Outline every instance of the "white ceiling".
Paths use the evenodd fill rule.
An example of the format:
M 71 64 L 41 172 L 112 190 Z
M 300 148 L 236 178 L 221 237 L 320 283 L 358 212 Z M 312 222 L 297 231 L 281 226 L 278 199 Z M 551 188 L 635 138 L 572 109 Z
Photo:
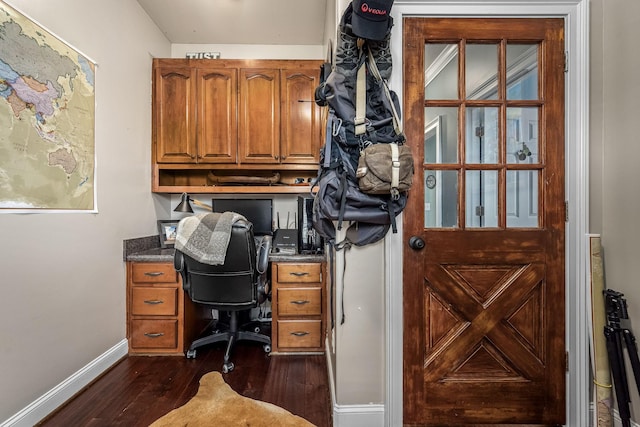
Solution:
M 137 0 L 140 5 L 173 44 L 248 44 L 303 45 L 322 45 L 324 41 L 324 32 L 327 0 Z

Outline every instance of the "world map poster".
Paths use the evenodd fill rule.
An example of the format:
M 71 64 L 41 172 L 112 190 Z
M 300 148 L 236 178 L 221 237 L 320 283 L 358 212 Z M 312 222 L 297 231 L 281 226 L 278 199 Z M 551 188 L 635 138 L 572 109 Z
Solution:
M 30 211 L 63 210 L 95 211 L 95 63 L 18 11 L 0 0 L 0 211 L 26 210 Z

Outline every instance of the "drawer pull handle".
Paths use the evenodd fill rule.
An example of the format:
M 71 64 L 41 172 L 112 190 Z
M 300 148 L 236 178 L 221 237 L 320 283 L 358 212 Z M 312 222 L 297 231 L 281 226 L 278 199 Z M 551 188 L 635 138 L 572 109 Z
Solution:
M 307 276 L 309 275 L 309 272 L 291 272 L 290 274 L 298 277 Z
M 164 303 L 164 301 L 160 300 L 145 300 L 144 303 L 147 304 L 152 305 L 156 305 Z
M 144 273 L 146 276 L 155 277 L 160 276 L 164 274 L 163 272 L 146 272 Z
M 291 335 L 298 337 L 300 337 L 304 336 L 309 335 L 309 332 L 301 331 L 297 331 L 299 332 L 291 332 Z
M 165 334 L 163 333 L 145 333 L 144 335 L 150 338 L 158 338 L 163 336 Z
M 308 300 L 297 300 L 293 301 L 290 301 L 291 304 L 302 305 L 304 305 L 310 303 L 310 301 Z

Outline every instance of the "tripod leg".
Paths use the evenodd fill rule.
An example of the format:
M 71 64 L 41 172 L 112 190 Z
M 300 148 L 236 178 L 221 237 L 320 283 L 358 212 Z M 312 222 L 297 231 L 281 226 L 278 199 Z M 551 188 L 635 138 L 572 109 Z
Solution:
M 634 377 L 639 394 L 640 392 L 640 360 L 638 356 L 637 348 L 636 343 L 636 339 L 629 329 L 624 329 L 623 334 L 630 360 L 633 371 Z
M 626 380 L 626 371 L 624 365 L 624 361 L 622 357 L 622 351 L 621 338 L 615 329 L 609 326 L 605 326 L 604 331 L 607 343 L 607 348 L 615 391 L 616 399 L 618 403 L 618 407 L 623 427 L 631 427 L 630 419 L 631 417 L 629 403 L 629 399 L 628 384 Z

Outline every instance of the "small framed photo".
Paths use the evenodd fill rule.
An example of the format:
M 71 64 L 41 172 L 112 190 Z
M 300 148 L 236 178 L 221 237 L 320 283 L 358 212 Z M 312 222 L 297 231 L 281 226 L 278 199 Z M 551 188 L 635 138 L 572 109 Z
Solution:
M 160 240 L 161 246 L 163 248 L 170 248 L 174 246 L 176 237 L 178 222 L 179 224 L 179 220 L 158 220 L 157 222 Z

